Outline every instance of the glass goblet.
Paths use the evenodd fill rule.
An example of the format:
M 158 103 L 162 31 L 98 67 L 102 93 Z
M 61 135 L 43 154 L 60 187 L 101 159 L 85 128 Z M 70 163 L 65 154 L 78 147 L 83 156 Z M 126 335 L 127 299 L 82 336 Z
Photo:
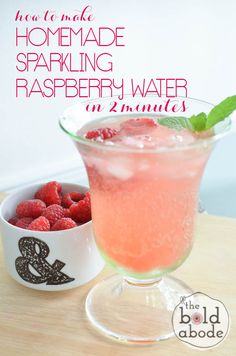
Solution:
M 160 147 L 145 148 L 140 140 L 133 145 L 104 144 L 84 138 L 84 132 L 98 127 L 118 127 L 121 120 L 137 117 L 158 117 L 161 113 L 155 112 L 155 108 L 165 105 L 170 98 L 151 96 L 134 98 L 128 95 L 121 101 L 115 98 L 104 98 L 84 103 L 86 110 L 82 111 L 74 109 L 68 110 L 60 120 L 60 126 L 72 139 L 81 155 L 87 171 L 90 185 L 93 226 L 96 243 L 104 259 L 118 273 L 100 282 L 91 289 L 86 300 L 86 314 L 94 326 L 108 336 L 124 341 L 143 344 L 165 339 L 173 335 L 171 320 L 173 310 L 183 296 L 191 294 L 191 289 L 182 282 L 168 274 L 182 264 L 189 254 L 193 245 L 194 225 L 197 210 L 199 185 L 207 161 L 214 145 L 230 126 L 229 118 L 216 126 L 211 136 L 203 135 L 186 145 L 166 145 L 162 143 Z M 209 112 L 212 108 L 211 104 L 197 100 L 179 97 L 173 99 L 174 104 L 181 106 L 184 100 L 186 108 L 184 116 L 188 117 L 201 112 Z M 124 112 L 110 112 L 115 101 L 117 107 L 124 108 Z M 168 116 L 183 116 L 183 113 L 169 112 Z M 142 108 L 141 112 L 135 112 L 135 108 Z M 93 108 L 88 117 L 88 111 Z M 134 109 L 130 115 L 130 108 Z M 101 112 L 96 110 L 102 108 Z

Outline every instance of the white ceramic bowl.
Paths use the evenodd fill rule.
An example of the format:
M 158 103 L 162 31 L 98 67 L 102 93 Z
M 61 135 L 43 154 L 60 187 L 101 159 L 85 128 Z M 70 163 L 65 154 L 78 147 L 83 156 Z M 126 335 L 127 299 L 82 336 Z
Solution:
M 103 269 L 104 263 L 97 249 L 94 238 L 92 228 L 92 221 L 71 229 L 60 231 L 52 231 L 48 232 L 32 231 L 16 227 L 8 223 L 7 220 L 15 215 L 15 210 L 18 203 L 26 199 L 32 199 L 35 193 L 42 184 L 38 184 L 25 188 L 6 197 L 0 206 L 0 222 L 5 264 L 10 275 L 18 282 L 30 288 L 48 291 L 56 291 L 70 289 L 84 284 L 96 277 L 99 272 Z M 72 191 L 86 192 L 88 188 L 75 184 L 61 183 L 63 194 Z

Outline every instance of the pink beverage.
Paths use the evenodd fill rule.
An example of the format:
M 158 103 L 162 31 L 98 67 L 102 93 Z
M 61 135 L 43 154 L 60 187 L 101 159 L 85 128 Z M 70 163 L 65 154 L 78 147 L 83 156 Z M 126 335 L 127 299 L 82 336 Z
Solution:
M 127 275 L 140 278 L 152 278 L 174 269 L 184 261 L 190 251 L 192 245 L 194 226 L 194 222 L 198 201 L 198 191 L 201 176 L 210 151 L 198 143 L 199 138 L 186 130 L 178 131 L 156 124 L 156 118 L 131 116 L 108 117 L 91 123 L 80 130 L 79 134 L 83 135 L 99 128 L 109 128 L 118 130 L 112 137 L 103 139 L 97 138 L 92 140 L 91 145 L 78 145 L 88 172 L 91 191 L 92 215 L 96 242 L 103 256 L 108 262 Z
M 172 322 L 173 312 L 182 297 L 192 295 L 192 290 L 178 279 L 168 276 L 168 272 L 177 268 L 183 262 L 190 252 L 193 242 L 195 214 L 197 210 L 199 185 L 206 162 L 214 145 L 230 128 L 230 120 L 223 120 L 236 106 L 236 96 L 229 97 L 215 107 L 205 102 L 189 98 L 176 97 L 172 99 L 149 94 L 145 97 L 126 94 L 122 100 L 118 97 L 98 98 L 82 104 L 79 103 L 65 110 L 59 122 L 62 129 L 75 143 L 85 163 L 90 183 L 93 226 L 97 245 L 106 261 L 116 269 L 119 273 L 102 280 L 89 291 L 85 304 L 86 315 L 92 325 L 106 335 L 117 340 L 142 345 L 166 339 L 174 335 Z M 172 108 L 165 107 L 171 102 Z M 160 115 L 169 112 L 168 116 Z

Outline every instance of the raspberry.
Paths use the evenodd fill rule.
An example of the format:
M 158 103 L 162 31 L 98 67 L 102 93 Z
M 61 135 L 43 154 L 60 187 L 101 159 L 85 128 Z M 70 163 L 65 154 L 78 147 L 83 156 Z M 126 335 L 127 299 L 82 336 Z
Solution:
M 46 208 L 46 206 L 44 202 L 38 199 L 33 199 L 31 200 L 27 200 L 23 201 L 17 205 L 16 210 L 16 214 L 18 218 L 27 217 L 36 218 L 40 216 L 45 208 Z
M 16 226 L 24 229 L 27 229 L 29 225 L 33 220 L 33 218 L 29 217 L 24 217 L 20 219 L 19 219 L 16 224 Z
M 49 222 L 51 227 L 52 226 L 53 226 L 57 220 L 58 220 L 63 217 L 64 217 L 64 211 L 63 207 L 57 204 L 53 204 L 49 206 L 43 211 L 42 216 L 44 216 Z
M 78 223 L 85 223 L 91 220 L 91 211 L 90 202 L 87 200 L 89 199 L 85 199 L 80 201 L 76 204 L 74 204 L 70 206 L 70 210 L 71 218 Z
M 90 197 L 90 193 L 88 190 L 85 194 L 84 200 L 88 201 L 90 205 L 91 198 Z
M 75 227 L 78 225 L 70 218 L 62 218 L 58 220 L 57 221 L 53 226 L 51 229 L 51 231 L 55 231 L 62 230 L 70 229 Z
M 60 205 L 61 203 L 61 198 L 60 193 L 62 188 L 60 184 L 58 182 L 54 181 L 50 182 L 49 182 L 41 187 L 36 193 L 35 196 L 36 199 L 40 199 L 45 202 L 46 205 L 48 206 L 53 204 L 57 204 Z
M 17 225 L 16 224 L 18 220 L 18 218 L 17 217 L 13 217 L 9 219 L 8 222 L 9 223 L 13 225 Z
M 85 138 L 90 139 L 95 141 L 104 140 L 111 138 L 117 134 L 118 132 L 118 130 L 111 128 L 98 128 L 98 129 L 90 131 L 89 131 L 85 134 Z
M 50 224 L 48 220 L 43 216 L 40 216 L 31 222 L 28 227 L 28 230 L 43 231 L 50 231 Z
M 62 205 L 66 208 L 68 208 L 73 204 L 83 199 L 84 198 L 84 194 L 77 192 L 73 192 L 75 191 L 68 193 L 63 196 L 62 199 Z
M 69 217 L 70 218 L 71 217 L 69 208 L 65 209 L 64 210 L 64 217 Z
M 157 125 L 157 124 L 153 119 L 149 118 L 137 118 L 133 119 L 130 119 L 121 123 L 121 128 L 127 132 L 128 133 L 132 134 L 145 133 L 144 130 L 146 131 L 149 129 L 155 128 Z

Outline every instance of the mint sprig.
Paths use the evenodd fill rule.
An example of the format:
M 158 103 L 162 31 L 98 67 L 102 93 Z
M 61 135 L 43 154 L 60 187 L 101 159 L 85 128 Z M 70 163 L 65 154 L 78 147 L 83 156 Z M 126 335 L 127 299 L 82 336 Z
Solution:
M 206 126 L 207 116 L 204 112 L 199 113 L 201 114 L 196 115 L 192 115 L 189 119 L 190 122 L 192 127 L 192 130 L 196 132 L 196 131 L 199 132 L 204 131 Z
M 218 123 L 219 122 L 223 120 L 227 117 L 235 110 L 236 110 L 236 95 L 227 98 L 219 104 L 213 108 L 210 112 L 207 117 L 205 128 L 208 129 L 212 127 Z
M 202 112 L 197 115 L 193 115 L 189 118 L 183 117 L 168 117 L 158 118 L 158 122 L 162 125 L 178 130 L 186 129 L 193 132 L 200 132 L 208 130 L 229 116 L 232 112 L 236 110 L 236 95 L 229 97 L 216 106 L 210 111 L 208 115 L 206 113 Z
M 159 118 L 158 121 L 161 125 L 169 127 L 179 131 L 183 129 L 185 129 L 192 130 L 192 126 L 190 120 L 185 117 L 162 117 L 164 118 Z

